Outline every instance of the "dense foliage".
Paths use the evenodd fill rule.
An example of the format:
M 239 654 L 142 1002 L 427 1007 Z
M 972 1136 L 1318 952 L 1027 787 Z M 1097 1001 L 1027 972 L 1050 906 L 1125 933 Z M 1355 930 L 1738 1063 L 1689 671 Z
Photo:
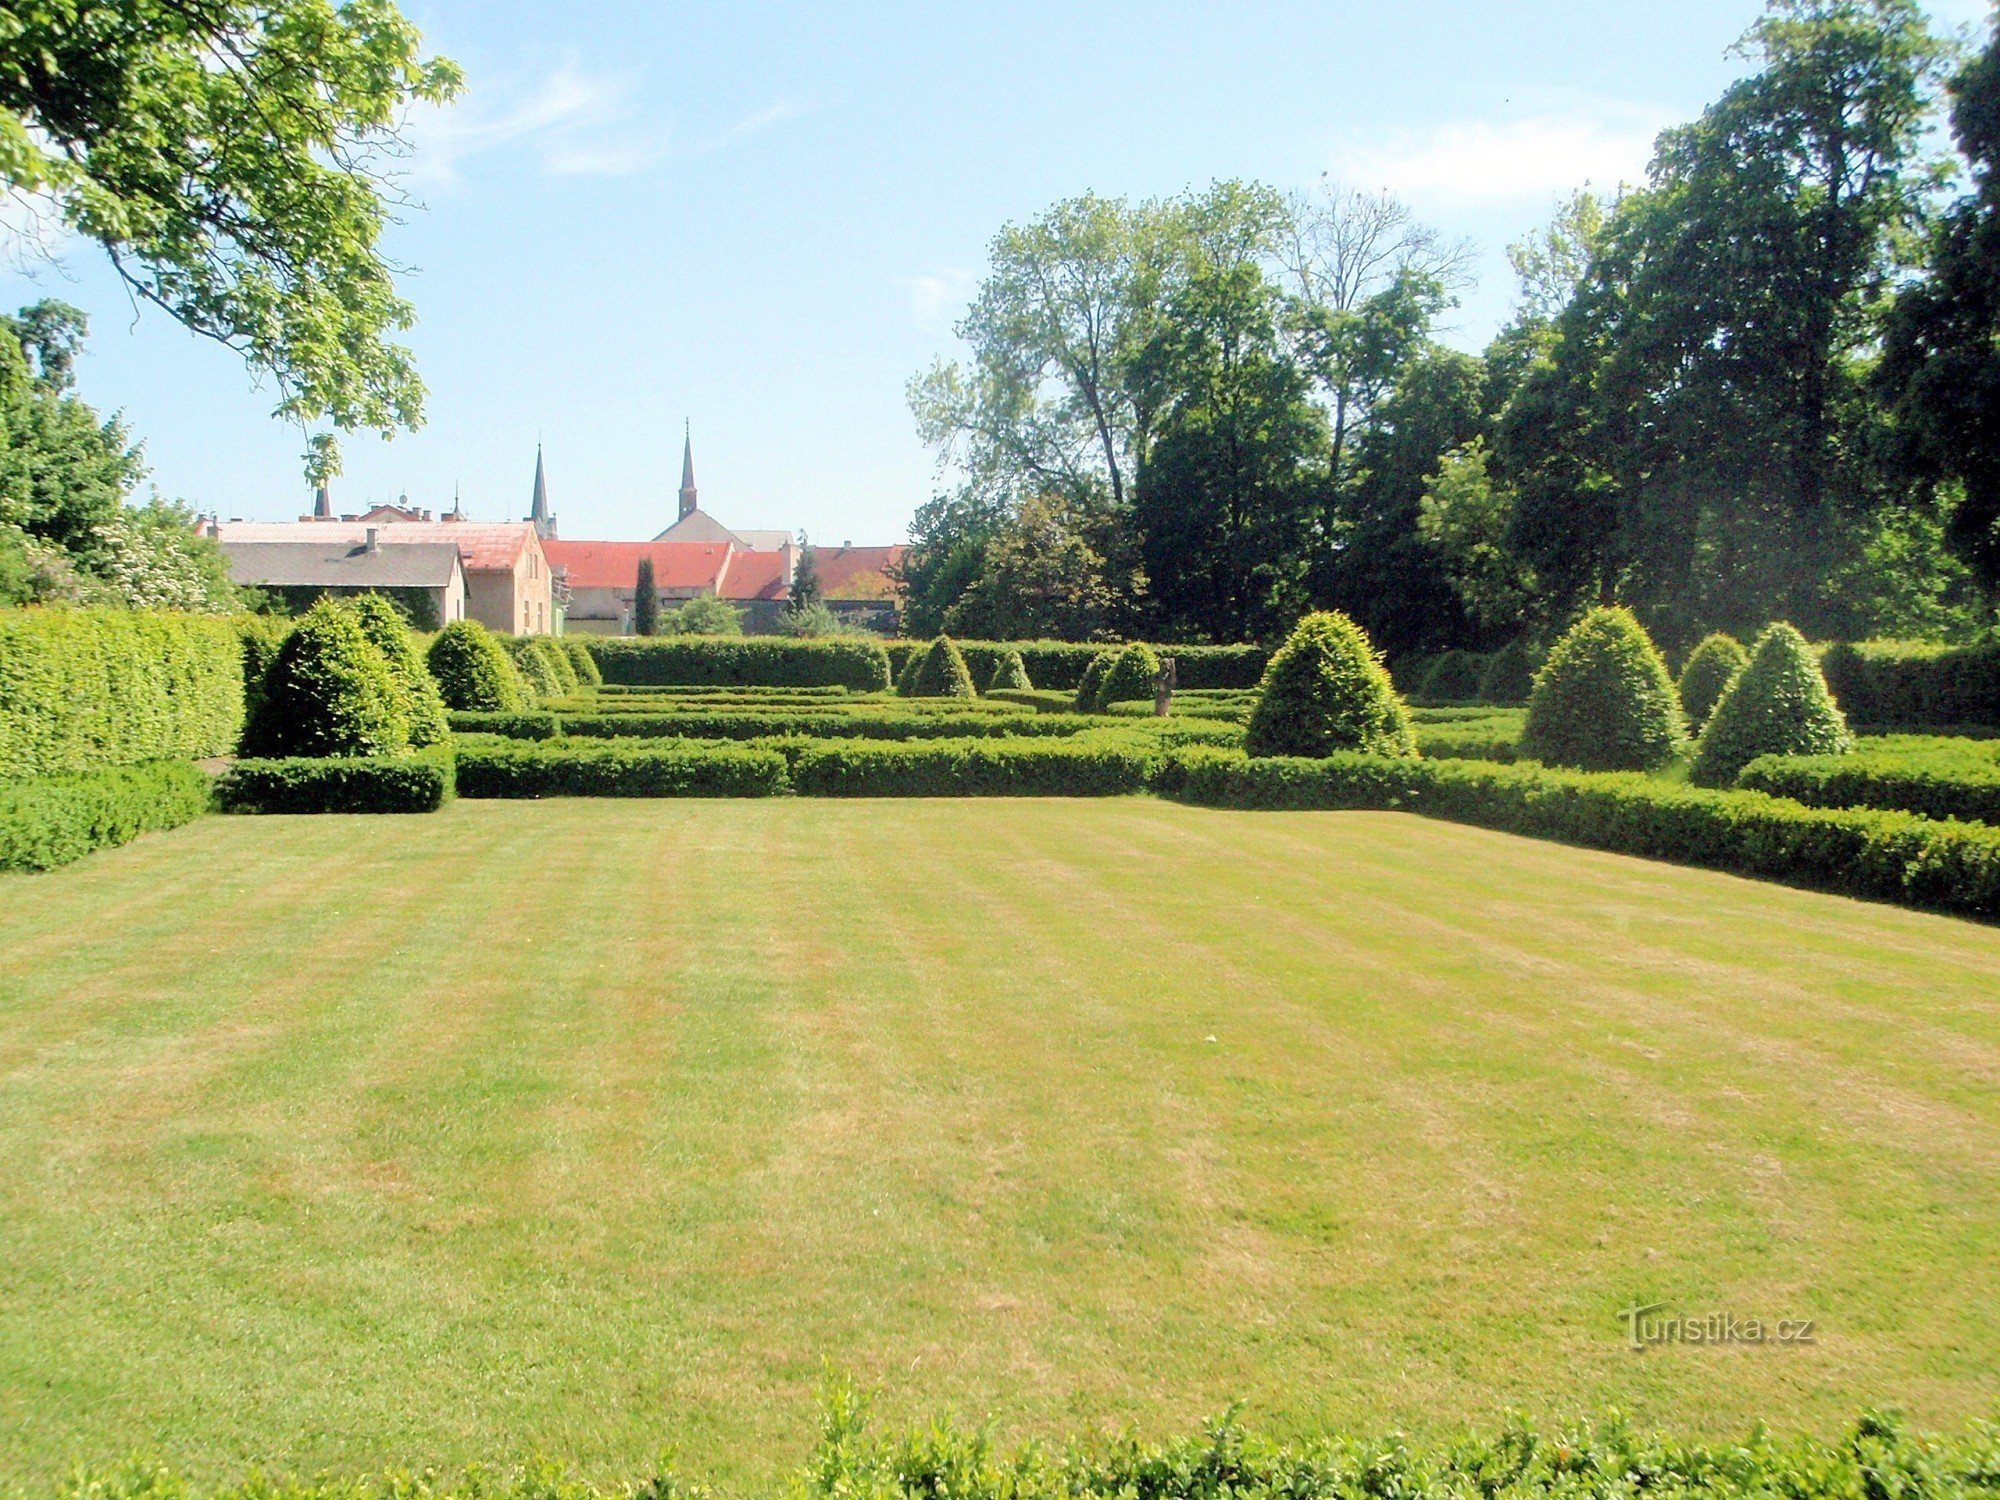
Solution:
M 0 610 L 0 780 L 164 759 L 194 759 L 231 753 L 243 727 L 245 703 L 242 637 L 231 621 L 174 614 L 103 609 Z
M 517 712 L 527 707 L 527 688 L 501 640 L 476 621 L 462 620 L 449 623 L 433 640 L 427 652 L 426 663 L 448 708 L 456 711 Z
M 1590 770 L 1653 770 L 1671 759 L 1686 743 L 1685 721 L 1678 695 L 1661 656 L 1642 626 L 1626 609 L 1602 608 L 1591 611 L 1558 641 L 1535 681 L 1522 738 L 1522 753 L 1551 765 Z
M 531 697 L 538 700 L 563 696 L 574 685 L 574 681 L 566 683 L 550 654 L 537 646 L 537 641 L 545 638 L 525 636 L 496 637 L 509 657 Z
M 1114 703 L 1153 699 L 1161 668 L 1159 657 L 1151 647 L 1143 643 L 1131 643 L 1118 652 L 1098 683 L 1094 707 L 1101 712 Z
M 969 699 L 977 696 L 977 690 L 964 658 L 949 637 L 940 634 L 923 654 L 911 679 L 908 695 L 913 698 L 942 698 Z
M 961 639 L 952 637 L 977 681 L 988 681 L 1004 655 L 1017 651 L 1032 682 L 1044 689 L 1077 689 L 1091 661 L 1102 654 L 1116 654 L 1118 646 L 1099 643 L 1041 640 L 998 641 Z M 1176 658 L 1179 688 L 1195 690 L 1255 688 L 1269 659 L 1269 649 L 1254 645 L 1171 645 L 1153 642 L 1155 653 Z M 893 671 L 899 675 L 909 661 L 927 649 L 929 641 L 893 641 L 886 644 Z
M 1904 643 L 1843 644 L 1829 650 L 1821 667 L 1837 701 L 1853 723 L 1871 726 L 2000 726 L 2000 640 L 1980 645 L 1954 648 Z
M 439 745 L 449 740 L 445 705 L 436 682 L 416 648 L 415 640 L 399 612 L 382 596 L 368 593 L 353 601 L 354 611 L 364 633 L 384 657 L 394 678 L 409 731 L 408 744 L 418 749 Z
M 909 743 L 866 741 L 809 744 L 794 754 L 790 777 L 795 791 L 808 796 L 1086 796 L 1117 795 L 1145 790 L 1155 758 L 1149 749 L 1112 731 L 1059 739 L 1023 740 L 944 740 Z
M 1525 704 L 1532 693 L 1534 677 L 1544 659 L 1530 636 L 1524 634 L 1517 637 L 1487 659 L 1478 681 L 1476 696 L 1483 703 L 1502 705 Z
M 1364 633 L 1353 621 L 1338 613 L 1321 613 L 1302 621 L 1270 661 L 1248 725 L 1246 747 L 1253 756 L 1320 755 L 1348 749 L 1393 757 L 1416 754 L 1407 711 Z
M 652 637 L 660 634 L 661 602 L 656 583 L 654 563 L 650 557 L 642 557 L 636 567 L 632 628 L 635 635 L 641 637 Z
M 1765 755 L 1826 755 L 1842 753 L 1852 746 L 1846 722 L 1835 703 L 1810 647 L 1792 625 L 1780 622 L 1770 625 L 1754 645 L 1748 664 L 1734 676 L 1703 731 L 1689 775 L 1698 786 L 1729 786 L 1748 762 Z
M 1690 724 L 1698 730 L 1705 723 L 1736 674 L 1749 660 L 1749 654 L 1735 637 L 1717 631 L 1705 637 L 1696 647 L 1684 664 L 1676 687 Z
M 550 796 L 674 797 L 775 795 L 786 788 L 786 762 L 776 751 L 754 747 L 683 742 L 660 744 L 627 742 L 581 745 L 565 742 L 461 741 L 456 750 L 458 794 L 468 798 L 534 798 Z
M 569 659 L 572 672 L 579 687 L 590 688 L 602 685 L 603 679 L 595 658 L 582 640 L 574 636 L 560 637 L 559 644 Z
M 242 759 L 236 762 L 219 780 L 215 789 L 216 804 L 222 811 L 266 814 L 425 813 L 439 810 L 454 794 L 454 762 L 449 753 L 351 758 Z
M 1019 649 L 1010 649 L 1000 653 L 994 662 L 984 690 L 989 694 L 997 690 L 1030 691 L 1034 688 Z
M 753 637 L 735 638 L 666 637 L 653 640 L 625 638 L 591 638 L 588 644 L 608 685 L 724 685 L 777 687 L 832 686 L 863 692 L 883 691 L 890 682 L 888 658 L 879 642 L 858 639 L 798 640 Z
M 257 715 L 244 727 L 243 752 L 256 757 L 352 757 L 393 756 L 409 749 L 411 729 L 406 707 L 406 693 L 385 656 L 369 638 L 352 606 L 328 598 L 315 605 L 291 630 L 264 677 Z
M 1933 818 L 1958 818 L 2000 825 L 2000 746 L 1989 747 L 1985 754 L 1912 755 L 1864 747 L 1852 753 L 1827 756 L 1766 756 L 1752 761 L 1738 773 L 1736 785 L 1818 807 L 1868 807 L 1909 811 Z
M 1097 706 L 1103 681 L 1116 657 L 1116 652 L 1101 651 L 1094 654 L 1086 665 L 1077 685 L 1073 706 L 1077 712 L 1093 712 Z
M 175 827 L 199 817 L 210 805 L 211 790 L 208 775 L 187 761 L 163 761 L 18 780 L 0 781 L 0 870 L 46 870 L 74 861 L 96 849 L 122 844 L 144 832 Z

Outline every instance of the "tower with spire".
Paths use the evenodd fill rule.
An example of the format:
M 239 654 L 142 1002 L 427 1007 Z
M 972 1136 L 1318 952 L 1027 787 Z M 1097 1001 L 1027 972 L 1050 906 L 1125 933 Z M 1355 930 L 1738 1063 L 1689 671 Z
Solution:
M 332 506 L 329 481 L 322 479 L 316 488 L 312 516 L 313 520 L 334 520 L 335 516 Z
M 684 520 L 698 508 L 698 497 L 692 464 L 690 423 L 684 431 L 684 446 L 683 471 L 679 493 L 679 519 Z
M 535 525 L 538 535 L 545 540 L 557 538 L 557 520 L 549 508 L 543 458 L 542 445 L 538 442 L 532 497 L 531 514 L 527 519 Z

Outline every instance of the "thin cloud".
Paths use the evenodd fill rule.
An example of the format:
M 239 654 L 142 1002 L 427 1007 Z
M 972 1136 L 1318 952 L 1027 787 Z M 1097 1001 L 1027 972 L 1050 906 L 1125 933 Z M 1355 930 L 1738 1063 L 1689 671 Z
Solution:
M 1547 200 L 1590 184 L 1602 190 L 1643 179 L 1657 135 L 1671 121 L 1664 115 L 1621 107 L 1593 113 L 1546 113 L 1508 121 L 1468 120 L 1445 122 L 1427 129 L 1398 131 L 1373 143 L 1354 143 L 1336 152 L 1336 176 L 1358 185 L 1387 188 L 1417 201 L 1499 204 Z
M 949 268 L 935 273 L 898 278 L 908 293 L 911 316 L 918 328 L 927 333 L 943 332 L 949 328 L 957 311 L 967 300 L 977 280 L 976 273 L 968 269 Z
M 799 117 L 809 112 L 808 106 L 782 100 L 747 116 L 704 140 L 694 149 L 701 152 L 714 151 Z

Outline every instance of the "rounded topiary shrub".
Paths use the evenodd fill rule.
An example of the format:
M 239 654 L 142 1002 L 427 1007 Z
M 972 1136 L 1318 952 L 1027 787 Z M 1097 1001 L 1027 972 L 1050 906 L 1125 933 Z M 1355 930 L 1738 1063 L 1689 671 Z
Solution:
M 1542 657 L 1531 638 L 1524 634 L 1488 658 L 1481 674 L 1476 696 L 1481 703 L 1512 706 L 1526 703 L 1532 691 L 1535 673 L 1542 663 Z
M 535 637 L 513 636 L 499 638 L 531 697 L 537 700 L 562 696 L 565 691 L 563 681 L 545 654 L 537 649 Z
M 1749 654 L 1737 640 L 1725 633 L 1712 633 L 1700 642 L 1684 664 L 1678 683 L 1679 696 L 1690 723 L 1697 728 L 1705 723 L 1736 674 L 1749 661 Z
M 580 687 L 600 687 L 603 682 L 602 672 L 595 658 L 584 641 L 576 636 L 565 636 L 560 639 L 560 645 L 569 658 Z
M 576 670 L 567 653 L 554 636 L 538 635 L 528 638 L 528 650 L 541 659 L 558 684 L 560 692 L 565 695 L 572 693 L 580 686 Z
M 1433 703 L 1467 703 L 1476 699 L 1486 660 L 1478 654 L 1463 650 L 1454 649 L 1443 652 L 1433 660 L 1425 672 L 1417 696 Z
M 910 697 L 974 698 L 977 694 L 971 674 L 957 646 L 946 636 L 940 635 L 924 652 L 912 681 Z
M 377 594 L 367 594 L 354 601 L 354 611 L 363 631 L 388 663 L 402 699 L 410 746 L 422 748 L 446 743 L 450 737 L 445 706 L 436 684 L 417 651 L 415 641 L 402 616 L 388 600 Z
M 997 690 L 1032 690 L 1032 684 L 1020 652 L 1014 648 L 1001 653 L 996 660 L 986 691 L 991 692 Z
M 1111 659 L 1098 684 L 1095 707 L 1100 711 L 1106 710 L 1112 703 L 1154 699 L 1160 668 L 1159 658 L 1150 646 L 1143 643 L 1133 643 L 1126 646 Z
M 1689 777 L 1699 786 L 1728 787 L 1750 761 L 1764 755 L 1823 755 L 1844 753 L 1853 747 L 1845 718 L 1835 702 L 1810 646 L 1794 627 L 1782 622 L 1769 626 L 1758 639 L 1746 665 L 1734 677 L 1716 705 L 1701 738 Z
M 465 620 L 448 623 L 432 642 L 426 660 L 447 706 L 455 711 L 516 712 L 526 707 L 526 687 L 499 639 L 475 621 Z
M 1116 657 L 1116 652 L 1100 652 L 1086 666 L 1079 683 L 1074 704 L 1075 711 L 1086 713 L 1097 711 L 1099 692 L 1103 679 Z
M 1306 616 L 1269 661 L 1246 732 L 1245 747 L 1251 756 L 1302 756 L 1319 758 L 1341 750 L 1391 756 L 1414 756 L 1416 750 L 1407 710 L 1363 630 L 1343 613 L 1329 612 Z
M 1591 770 L 1653 770 L 1684 749 L 1687 731 L 1677 692 L 1659 652 L 1637 619 L 1624 608 L 1594 608 L 1556 643 L 1534 683 L 1521 742 L 1521 754 L 1551 765 Z
M 410 729 L 402 694 L 388 660 L 367 636 L 353 607 L 324 598 L 303 616 L 282 645 L 266 673 L 257 720 L 245 728 L 244 754 L 261 757 L 348 757 L 394 755 L 410 748 Z

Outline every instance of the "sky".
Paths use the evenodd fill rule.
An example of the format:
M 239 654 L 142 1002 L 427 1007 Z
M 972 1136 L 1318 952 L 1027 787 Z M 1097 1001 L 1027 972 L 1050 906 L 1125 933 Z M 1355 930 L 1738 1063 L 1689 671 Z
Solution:
M 817 544 L 896 542 L 938 481 L 904 400 L 907 379 L 956 347 L 953 334 L 996 229 L 1080 192 L 1149 198 L 1236 176 L 1297 190 L 1322 178 L 1399 193 L 1432 225 L 1478 245 L 1480 282 L 1450 319 L 1450 341 L 1475 348 L 1508 316 L 1513 288 L 1503 253 L 1577 187 L 1640 180 L 1656 132 L 1695 115 L 1745 68 L 1729 49 L 1760 11 L 1756 0 L 1482 0 L 1478 3 L 1202 3 L 784 4 L 415 0 L 404 8 L 469 78 L 457 104 L 412 118 L 405 187 L 420 203 L 387 238 L 420 319 L 409 338 L 430 391 L 426 426 L 412 435 L 347 437 L 338 509 L 397 499 L 494 520 L 526 515 L 538 440 L 564 537 L 648 538 L 673 519 L 684 422 L 691 429 L 702 504 L 726 524 L 807 531 Z M 225 518 L 289 519 L 305 507 L 301 431 L 270 416 L 277 399 L 230 353 L 133 304 L 94 247 L 69 243 L 51 265 L 15 253 L 0 271 L 0 306 L 58 295 L 93 318 L 80 391 L 140 437 L 159 492 Z M 1935 0 L 1932 13 L 1949 29 L 1979 22 L 1985 0 Z

